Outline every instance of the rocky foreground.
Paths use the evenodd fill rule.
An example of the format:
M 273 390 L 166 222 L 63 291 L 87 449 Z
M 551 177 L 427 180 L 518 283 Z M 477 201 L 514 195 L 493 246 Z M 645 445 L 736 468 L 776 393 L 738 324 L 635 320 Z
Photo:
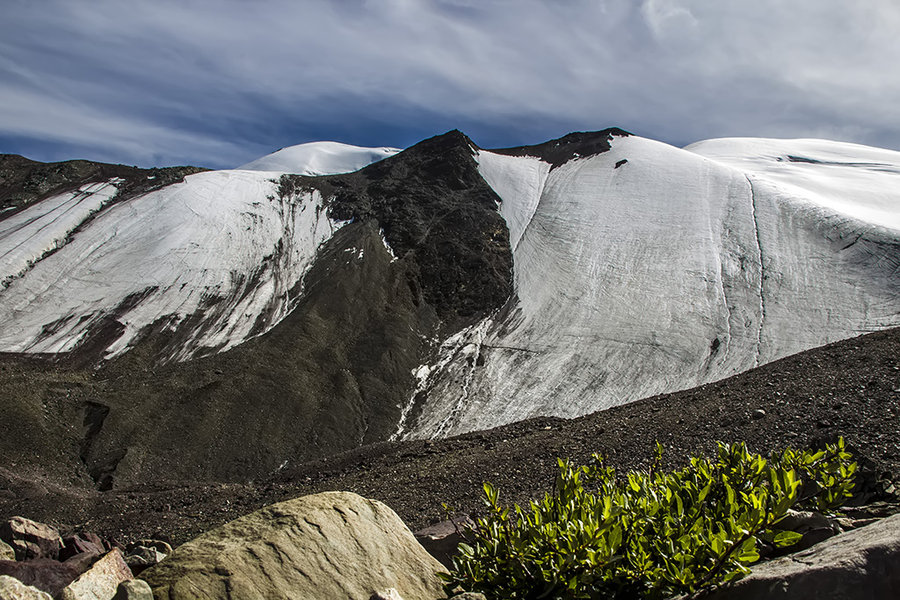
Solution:
M 64 536 L 90 531 L 107 544 L 96 553 L 131 551 L 150 539 L 177 547 L 221 525 L 270 504 L 329 490 L 348 490 L 386 503 L 413 530 L 445 519 L 444 501 L 460 513 L 478 513 L 482 481 L 496 483 L 504 500 L 522 502 L 542 494 L 552 486 L 558 456 L 586 462 L 595 451 L 604 454 L 612 465 L 622 469 L 645 466 L 655 439 L 665 445 L 669 466 L 681 463 L 687 455 L 711 452 L 716 441 L 747 441 L 752 450 L 763 453 L 786 446 L 816 447 L 843 435 L 864 471 L 855 505 L 882 502 L 879 517 L 896 510 L 900 470 L 900 328 L 851 339 L 796 355 L 723 381 L 679 393 L 660 396 L 574 420 L 539 419 L 446 440 L 378 444 L 324 460 L 286 467 L 266 478 L 241 484 L 172 481 L 170 485 L 99 492 L 74 486 L 67 488 L 33 477 L 23 478 L 7 465 L 0 467 L 0 521 L 18 515 L 53 525 Z M 882 544 L 871 556 L 892 556 L 895 538 L 886 533 L 858 535 Z M 869 576 L 894 586 L 887 574 Z M 284 555 L 273 546 L 266 546 L 279 557 Z

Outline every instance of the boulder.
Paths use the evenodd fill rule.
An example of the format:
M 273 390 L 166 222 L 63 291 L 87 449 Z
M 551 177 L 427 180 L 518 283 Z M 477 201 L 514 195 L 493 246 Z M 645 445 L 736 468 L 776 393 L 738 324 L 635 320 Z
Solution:
M 463 539 L 463 534 L 474 527 L 474 523 L 467 514 L 437 523 L 414 533 L 417 540 L 427 551 L 448 569 L 452 567 L 452 558 L 456 553 L 458 545 Z
M 872 600 L 900 598 L 900 569 L 895 568 L 900 562 L 900 514 L 867 526 L 833 537 L 806 550 L 772 561 L 756 565 L 749 576 L 730 585 L 724 586 L 704 596 L 704 600 L 806 600 L 812 598 L 832 598 L 844 600 Z
M 40 558 L 26 561 L 0 561 L 0 575 L 9 576 L 21 582 L 26 585 L 34 587 L 55 597 L 81 573 L 82 564 L 64 563 L 51 559 Z
M 0 526 L 0 538 L 14 549 L 17 560 L 27 560 L 37 558 L 49 558 L 54 559 L 58 558 L 62 543 L 58 531 L 53 527 L 21 517 L 13 517 Z
M 138 579 L 127 580 L 120 583 L 115 595 L 112 600 L 153 600 L 153 594 L 149 584 L 145 581 Z
M 12 546 L 1 540 L 0 541 L 0 560 L 15 560 L 15 552 Z
M 125 562 L 120 550 L 114 548 L 99 560 L 89 569 L 78 577 L 63 590 L 60 596 L 60 600 L 111 600 L 115 595 L 120 583 L 132 579 L 133 575 Z
M 444 568 L 418 544 L 412 534 L 395 513 L 384 504 L 346 492 L 325 492 L 272 505 L 213 530 L 179 547 L 160 564 L 145 571 L 142 576 L 152 586 L 156 600 L 255 598 L 280 599 L 307 598 L 339 598 L 351 600 L 368 600 L 374 593 L 392 588 L 406 600 L 432 600 L 445 597 L 437 573 Z
M 0 575 L 0 600 L 53 600 L 50 595 L 34 587 L 26 585 L 17 579 L 6 575 Z
M 60 560 L 66 560 L 74 556 L 85 553 L 90 553 L 98 555 L 102 555 L 106 550 L 101 541 L 99 544 L 83 535 L 73 535 L 62 539 L 62 548 L 59 554 Z

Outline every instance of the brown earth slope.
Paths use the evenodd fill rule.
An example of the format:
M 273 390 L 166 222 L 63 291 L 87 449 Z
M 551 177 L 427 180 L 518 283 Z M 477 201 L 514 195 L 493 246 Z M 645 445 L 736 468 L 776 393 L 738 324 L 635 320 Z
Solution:
M 443 501 L 464 512 L 479 509 L 482 481 L 497 483 L 505 501 L 525 501 L 551 488 L 558 456 L 586 462 L 594 451 L 603 453 L 619 469 L 645 465 L 655 439 L 664 444 L 669 465 L 679 464 L 688 454 L 712 452 L 715 441 L 747 441 L 753 450 L 763 452 L 787 446 L 816 446 L 843 434 L 865 469 L 864 494 L 869 497 L 890 496 L 890 484 L 900 479 L 900 328 L 839 342 L 786 358 L 731 378 L 688 391 L 662 395 L 573 420 L 539 419 L 446 440 L 375 444 L 327 459 L 287 468 L 271 477 L 244 484 L 190 484 L 142 486 L 102 493 L 49 486 L 20 477 L 8 464 L 0 470 L 0 519 L 19 514 L 72 529 L 85 527 L 123 540 L 150 535 L 183 542 L 203 531 L 272 502 L 324 490 L 348 490 L 385 501 L 412 527 L 420 527 L 444 518 Z

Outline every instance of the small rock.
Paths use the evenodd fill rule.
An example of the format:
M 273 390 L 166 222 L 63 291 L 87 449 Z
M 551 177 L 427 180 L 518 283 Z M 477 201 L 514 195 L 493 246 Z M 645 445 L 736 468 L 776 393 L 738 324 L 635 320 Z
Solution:
M 80 535 L 74 535 L 62 539 L 62 548 L 59 554 L 60 560 L 66 560 L 81 553 L 92 553 L 97 555 L 101 555 L 106 551 L 102 543 L 98 544 L 85 538 Z
M 138 579 L 131 579 L 133 580 L 124 581 L 120 583 L 115 595 L 111 600 L 153 600 L 153 594 L 149 584 L 145 581 Z
M 137 575 L 144 570 L 162 561 L 167 556 L 154 548 L 143 546 L 134 546 L 125 556 L 125 561 L 131 569 L 133 574 Z
M 475 592 L 466 592 L 452 596 L 451 600 L 486 600 L 486 596 L 484 594 Z
M 62 543 L 58 531 L 50 526 L 21 517 L 13 517 L 0 527 L 0 538 L 14 549 L 16 560 L 26 560 L 38 558 L 47 558 L 54 559 L 58 558 Z
M 5 600 L 53 600 L 50 595 L 34 587 L 26 585 L 17 579 L 6 575 L 0 575 L 0 599 Z
M 414 533 L 416 539 L 422 547 L 447 568 L 452 567 L 452 558 L 456 553 L 458 545 L 463 539 L 460 533 L 473 528 L 474 524 L 468 515 L 462 515 L 449 520 L 437 523 Z
M 766 411 L 762 409 L 755 409 L 751 415 L 752 419 L 756 420 L 764 418 L 766 415 Z
M 121 553 L 118 549 L 113 549 L 97 562 L 93 566 L 65 588 L 60 596 L 60 600 L 111 600 L 116 593 L 120 583 L 132 579 L 133 576 Z
M 819 513 L 808 511 L 799 511 L 789 510 L 786 516 L 777 523 L 778 528 L 799 533 L 803 536 L 798 542 L 786 549 L 786 552 L 795 552 L 804 550 L 835 535 L 841 533 L 841 528 L 838 522 Z
M 171 545 L 165 541 L 153 539 L 140 539 L 131 547 L 141 546 L 153 548 L 165 555 L 172 553 L 173 549 Z
M 8 544 L 0 539 L 0 560 L 15 560 L 15 552 L 13 548 Z
M 402 596 L 399 593 L 395 588 L 389 588 L 385 590 L 380 592 L 375 592 L 370 598 L 370 600 L 403 600 Z

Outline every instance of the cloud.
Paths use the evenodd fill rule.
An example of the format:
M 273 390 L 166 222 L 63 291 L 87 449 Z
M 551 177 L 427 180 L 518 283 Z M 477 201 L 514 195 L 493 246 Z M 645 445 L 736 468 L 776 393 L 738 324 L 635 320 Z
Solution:
M 643 4 L 578 0 L 551 3 L 536 0 L 452 1 L 397 0 L 217 1 L 123 3 L 110 0 L 46 0 L 40 3 L 12 1 L 0 26 L 0 141 L 50 149 L 76 145 L 92 156 L 138 164 L 185 162 L 221 167 L 241 163 L 280 146 L 323 138 L 368 145 L 404 145 L 457 126 L 485 146 L 536 142 L 568 132 L 616 125 L 675 144 L 727 135 L 800 136 L 824 135 L 900 149 L 900 79 L 893 75 L 900 53 L 894 34 L 900 29 L 900 11 L 891 0 L 850 3 L 826 0 L 731 2 L 712 3 L 701 0 L 646 0 Z

